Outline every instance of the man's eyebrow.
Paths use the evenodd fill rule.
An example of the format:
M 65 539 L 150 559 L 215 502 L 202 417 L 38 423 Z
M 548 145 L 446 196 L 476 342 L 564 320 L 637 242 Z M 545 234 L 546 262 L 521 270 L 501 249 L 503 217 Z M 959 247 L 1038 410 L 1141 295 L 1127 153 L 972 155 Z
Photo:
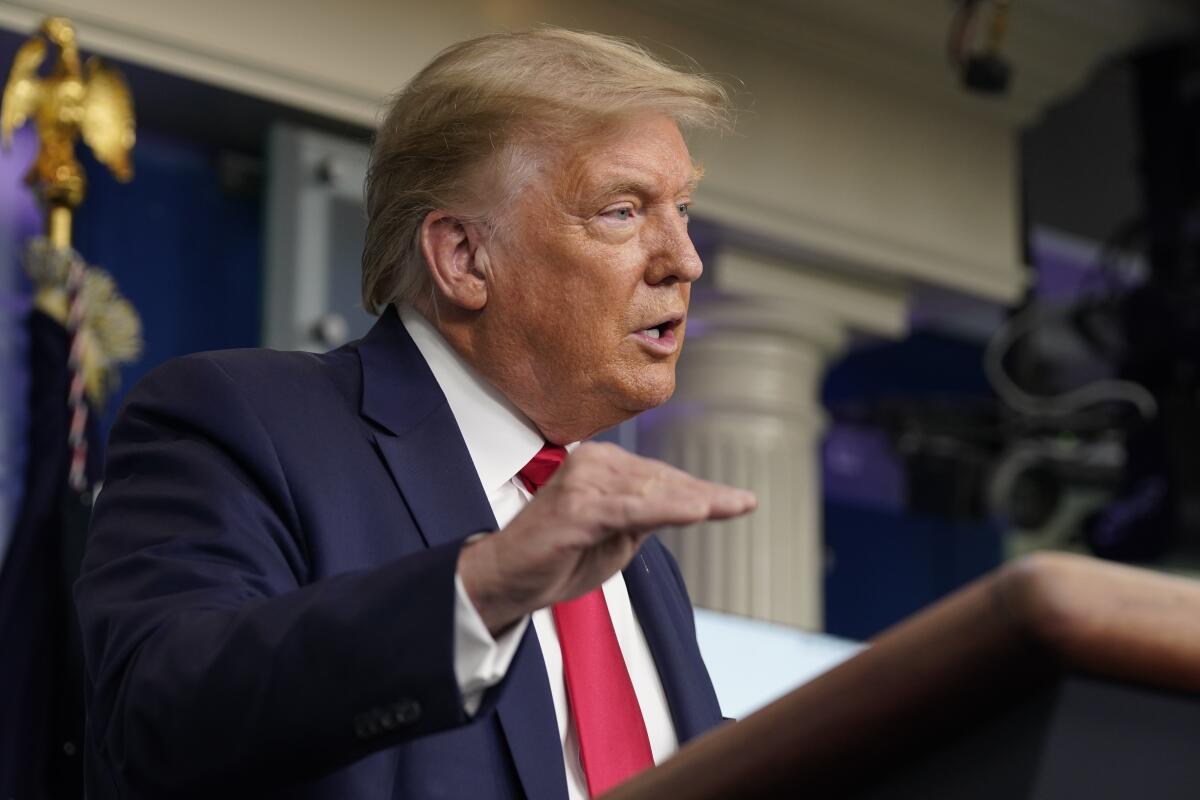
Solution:
M 618 178 L 599 184 L 594 193 L 596 198 L 602 200 L 615 195 L 631 194 L 640 196 L 644 196 L 654 193 L 653 187 L 636 179 Z
M 615 195 L 630 194 L 645 197 L 656 193 L 656 189 L 649 184 L 634 178 L 621 177 L 600 184 L 593 195 L 598 201 Z M 681 188 L 680 194 L 690 194 L 695 192 L 704 172 L 703 168 L 697 165 L 692 168 L 690 176 Z

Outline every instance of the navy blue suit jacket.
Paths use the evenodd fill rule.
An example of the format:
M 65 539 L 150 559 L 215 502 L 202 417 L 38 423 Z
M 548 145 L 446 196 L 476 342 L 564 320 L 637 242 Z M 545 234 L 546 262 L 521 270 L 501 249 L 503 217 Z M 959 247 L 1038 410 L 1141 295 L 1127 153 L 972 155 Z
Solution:
M 529 626 L 506 679 L 488 692 L 475 718 L 465 716 L 453 669 L 454 573 L 464 538 L 497 527 L 456 423 L 435 379 L 391 308 L 364 339 L 325 355 L 248 350 L 193 355 L 167 363 L 133 389 L 111 434 L 104 487 L 95 508 L 82 575 L 76 588 L 88 673 L 87 769 L 90 797 L 237 796 L 315 798 L 565 798 L 566 786 L 552 700 L 535 630 Z M 690 603 L 677 568 L 664 547 L 652 537 L 624 571 L 631 601 L 656 663 L 680 741 L 692 738 L 722 721 L 717 701 L 697 646 Z

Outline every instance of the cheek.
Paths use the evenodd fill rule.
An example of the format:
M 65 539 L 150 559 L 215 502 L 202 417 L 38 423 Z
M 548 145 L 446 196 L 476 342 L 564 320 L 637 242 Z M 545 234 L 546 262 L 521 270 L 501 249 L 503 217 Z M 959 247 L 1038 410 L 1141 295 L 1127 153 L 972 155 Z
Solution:
M 579 339 L 586 341 L 592 349 L 602 349 L 614 347 L 630 323 L 631 309 L 637 286 L 630 276 L 631 270 L 625 268 L 617 258 L 595 259 L 588 258 L 572 260 L 554 285 L 537 300 L 542 312 L 555 319 L 560 326 L 569 327 Z
M 507 334 L 534 343 L 542 340 L 563 326 L 570 313 L 571 303 L 556 275 L 557 270 L 545 260 L 514 253 L 496 268 L 492 300 L 497 319 L 502 320 Z

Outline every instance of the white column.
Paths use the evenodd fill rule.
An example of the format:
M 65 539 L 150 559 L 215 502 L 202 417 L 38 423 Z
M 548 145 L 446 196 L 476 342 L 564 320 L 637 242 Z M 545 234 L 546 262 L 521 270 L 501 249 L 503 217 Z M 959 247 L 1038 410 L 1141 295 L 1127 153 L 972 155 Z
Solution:
M 822 627 L 823 542 L 821 532 L 820 442 L 826 420 L 820 401 L 820 389 L 827 362 L 843 349 L 849 327 L 872 327 L 882 332 L 904 328 L 904 295 L 896 291 L 805 272 L 793 266 L 770 263 L 744 253 L 726 254 L 719 258 L 717 292 L 695 297 L 689 316 L 687 341 L 678 369 L 676 394 L 670 403 L 639 418 L 639 449 L 702 477 L 751 489 L 759 496 L 760 508 L 747 518 L 662 532 L 662 538 L 677 556 L 694 602 L 700 606 L 816 630 Z M 855 324 L 850 318 L 867 313 L 871 324 Z

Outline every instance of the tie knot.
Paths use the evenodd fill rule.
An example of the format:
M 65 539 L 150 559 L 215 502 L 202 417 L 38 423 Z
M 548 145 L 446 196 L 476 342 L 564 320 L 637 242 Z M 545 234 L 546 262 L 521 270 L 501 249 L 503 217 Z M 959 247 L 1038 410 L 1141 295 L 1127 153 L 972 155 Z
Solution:
M 552 476 L 567 456 L 567 452 L 564 447 L 547 443 L 542 448 L 520 471 L 518 475 L 530 493 L 535 494 Z

